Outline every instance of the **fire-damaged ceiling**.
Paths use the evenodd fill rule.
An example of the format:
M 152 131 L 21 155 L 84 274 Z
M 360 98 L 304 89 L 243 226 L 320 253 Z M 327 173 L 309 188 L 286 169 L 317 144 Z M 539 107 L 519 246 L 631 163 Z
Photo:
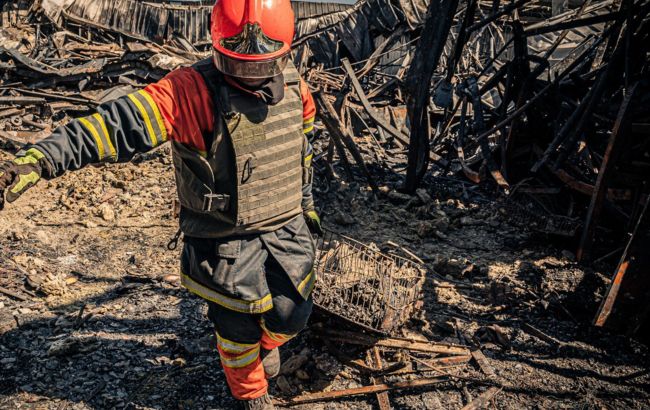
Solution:
M 208 42 L 210 38 L 209 27 L 212 6 L 210 1 L 145 2 L 134 0 L 43 0 L 42 6 L 48 16 L 60 22 L 69 21 L 81 23 L 87 21 L 137 37 L 143 37 L 153 41 L 162 42 L 179 35 L 194 45 L 199 46 Z M 297 1 L 293 3 L 297 23 L 309 20 L 304 31 L 298 31 L 298 36 L 312 33 L 306 30 L 322 27 L 312 19 L 320 21 L 323 17 L 351 8 L 351 5 L 334 3 L 317 3 Z
M 294 1 L 293 5 L 296 16 L 296 39 L 299 44 L 309 43 L 319 55 L 318 62 L 337 63 L 339 41 L 353 58 L 358 59 L 369 56 L 374 48 L 369 32 L 389 33 L 404 22 L 411 29 L 421 24 L 428 4 L 425 0 L 371 0 L 351 5 L 347 4 Z M 188 1 L 180 2 L 143 2 L 135 0 L 43 0 L 42 7 L 48 16 L 59 23 L 87 24 L 98 25 L 138 39 L 145 38 L 159 43 L 180 38 L 199 48 L 209 43 L 209 29 L 211 6 L 205 2 Z
M 294 60 L 303 72 L 307 67 L 321 65 L 326 68 L 340 66 L 340 57 L 349 57 L 353 62 L 369 58 L 380 46 L 391 51 L 380 57 L 379 65 L 387 74 L 395 75 L 404 64 L 410 51 L 414 49 L 414 40 L 426 14 L 427 0 L 364 0 L 353 5 L 337 3 L 320 3 L 305 1 L 292 1 L 296 17 L 296 35 L 294 47 Z M 171 42 L 190 52 L 205 51 L 210 43 L 210 28 L 211 1 L 199 0 L 167 1 L 163 2 L 128 0 L 42 0 L 42 7 L 48 17 L 61 24 L 86 25 L 109 29 L 136 40 L 148 40 L 161 44 Z M 584 27 L 568 32 L 564 41 L 549 59 L 560 61 L 585 38 L 595 32 L 593 28 Z M 503 33 L 496 33 L 489 27 L 481 33 L 486 37 L 477 47 L 477 52 L 484 52 L 486 47 L 491 48 L 493 53 L 505 41 Z M 552 33 L 529 38 L 529 46 L 534 50 L 541 50 L 553 43 L 555 37 Z M 590 8 L 590 13 L 596 13 L 611 0 Z M 445 57 L 449 52 L 454 38 L 450 38 L 446 47 Z

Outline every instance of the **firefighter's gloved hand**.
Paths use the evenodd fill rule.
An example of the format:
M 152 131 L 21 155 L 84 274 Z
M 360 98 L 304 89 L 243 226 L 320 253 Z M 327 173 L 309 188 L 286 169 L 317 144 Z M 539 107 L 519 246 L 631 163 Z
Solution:
M 40 180 L 43 173 L 44 168 L 48 168 L 48 164 L 43 154 L 39 151 L 32 148 L 23 153 L 11 161 L 0 162 L 0 211 L 4 206 L 5 196 L 7 202 L 14 202 L 21 195 Z
M 320 218 L 318 213 L 314 210 L 304 212 L 304 217 L 310 231 L 314 234 L 318 235 L 323 236 L 324 233 L 322 227 Z

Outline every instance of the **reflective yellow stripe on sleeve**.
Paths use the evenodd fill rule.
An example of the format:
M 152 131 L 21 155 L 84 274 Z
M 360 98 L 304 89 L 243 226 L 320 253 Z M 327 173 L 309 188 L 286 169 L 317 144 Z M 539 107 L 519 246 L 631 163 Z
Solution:
M 108 128 L 104 119 L 99 113 L 95 113 L 92 117 L 99 125 L 102 132 L 101 135 L 103 137 L 104 147 L 107 148 L 111 158 L 117 158 L 116 150 L 108 132 Z
M 310 132 L 313 131 L 314 127 L 315 116 L 310 118 L 306 119 L 303 122 L 303 133 L 305 133 L 305 134 Z
M 105 159 L 115 160 L 117 156 L 115 148 L 111 140 L 105 121 L 99 113 L 97 113 L 91 116 L 79 119 L 79 122 L 90 132 L 94 139 L 98 150 L 99 161 L 103 161 Z
M 155 119 L 161 134 L 160 133 L 162 142 L 164 142 L 168 140 L 167 130 L 164 124 L 163 118 L 157 105 L 153 99 L 150 94 L 143 90 L 139 90 L 138 94 L 142 95 L 149 104 L 153 111 Z
M 162 119 L 159 109 L 149 94 L 146 91 L 142 90 L 127 96 L 137 108 L 140 113 L 145 124 L 145 128 L 151 142 L 153 148 L 167 140 L 167 132 Z

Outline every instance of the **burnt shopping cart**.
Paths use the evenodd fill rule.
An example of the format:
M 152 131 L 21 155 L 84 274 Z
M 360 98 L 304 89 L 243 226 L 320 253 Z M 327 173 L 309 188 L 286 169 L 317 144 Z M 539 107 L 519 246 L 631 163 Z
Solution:
M 392 333 L 407 321 L 421 302 L 423 283 L 425 279 L 425 271 L 419 263 L 404 257 L 380 252 L 379 250 L 350 238 L 331 231 L 326 231 L 324 235 L 318 239 L 318 249 L 315 267 L 317 274 L 317 280 L 314 292 L 314 300 L 317 307 L 328 313 L 365 328 L 383 333 Z

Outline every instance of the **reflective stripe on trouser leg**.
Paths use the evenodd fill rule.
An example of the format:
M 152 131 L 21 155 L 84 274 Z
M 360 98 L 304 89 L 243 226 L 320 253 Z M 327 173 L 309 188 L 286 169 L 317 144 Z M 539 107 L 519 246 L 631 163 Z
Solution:
M 263 331 L 261 342 L 262 348 L 266 350 L 271 350 L 284 344 L 291 339 L 297 335 L 295 334 L 286 334 L 274 332 L 270 331 L 266 326 L 263 317 L 260 321 L 260 325 Z
M 268 385 L 260 356 L 260 343 L 248 344 L 244 343 L 240 343 L 226 339 L 217 334 L 217 346 L 226 378 L 232 394 L 236 399 L 245 400 L 250 400 L 263 396 L 268 391 Z

